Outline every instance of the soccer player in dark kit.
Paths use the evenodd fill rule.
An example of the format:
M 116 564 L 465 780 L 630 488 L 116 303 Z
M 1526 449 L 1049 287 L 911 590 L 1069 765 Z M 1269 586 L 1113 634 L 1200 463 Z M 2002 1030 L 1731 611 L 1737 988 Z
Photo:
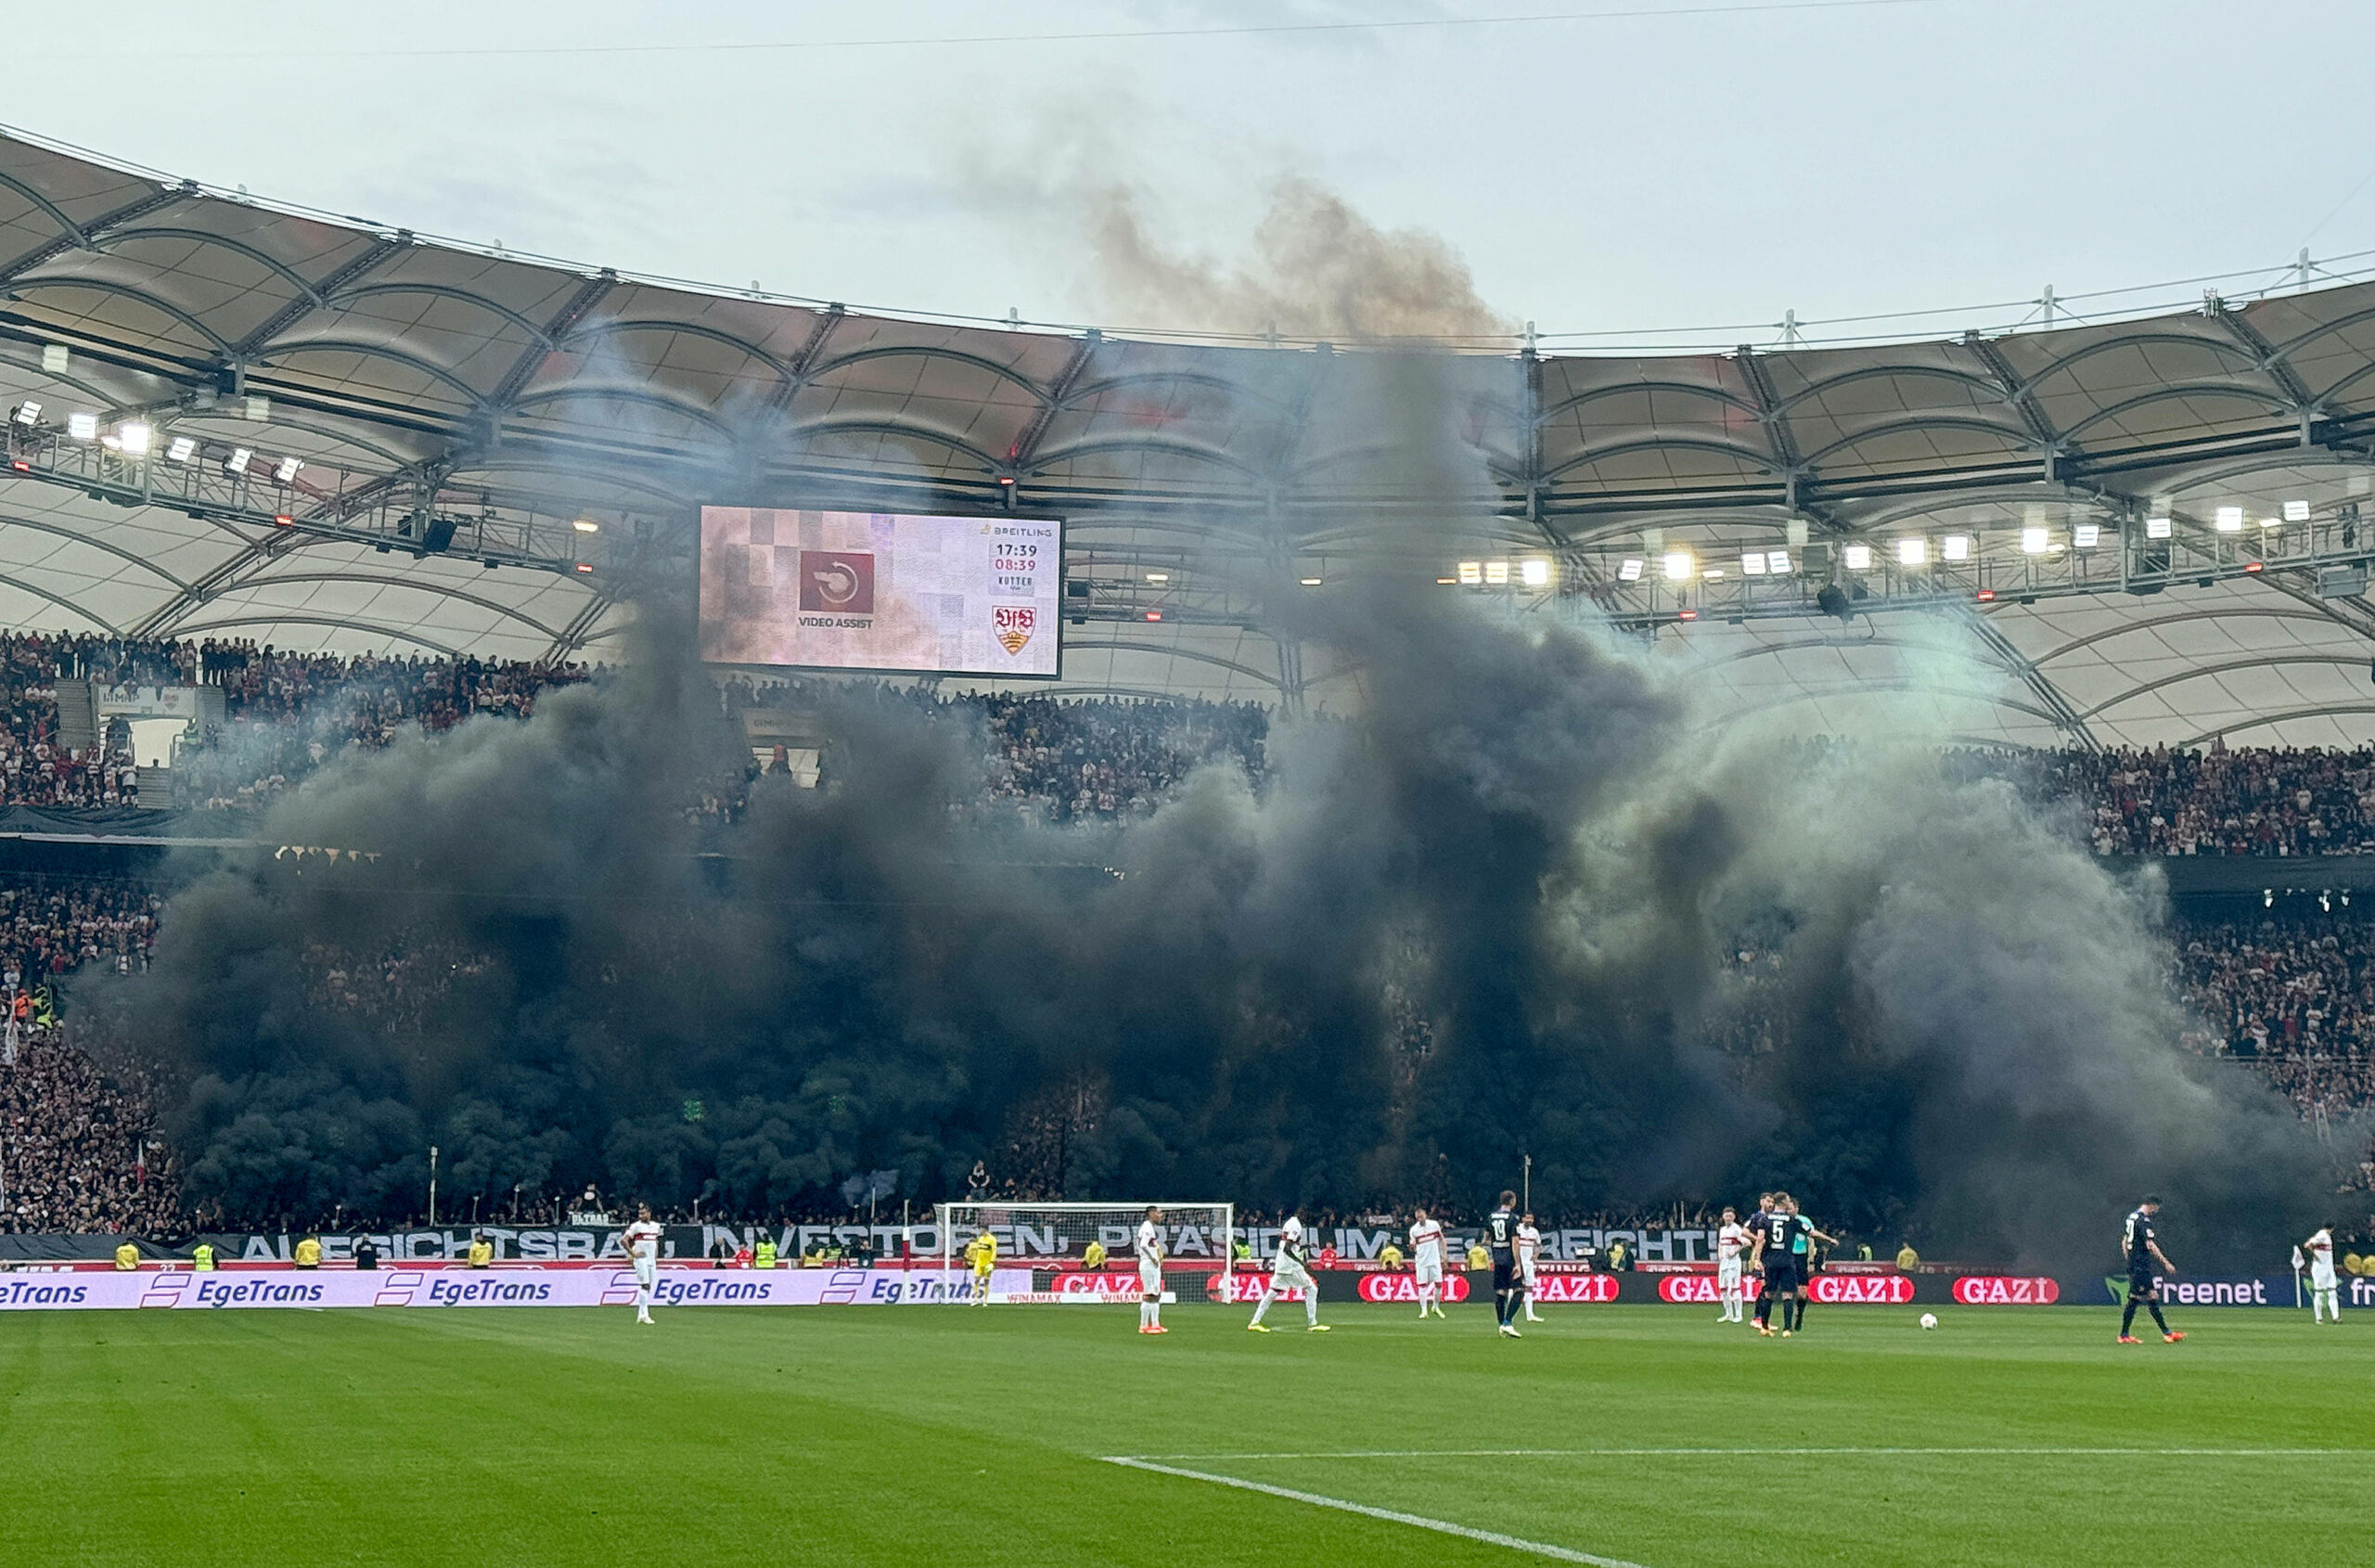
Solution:
M 2158 1246 L 2152 1221 L 2163 1202 L 2156 1196 L 2149 1196 L 2126 1218 L 2122 1235 L 2129 1276 L 2129 1286 L 2117 1343 L 2126 1344 L 2142 1343 L 2130 1332 L 2138 1305 L 2146 1306 L 2166 1343 L 2176 1343 L 2187 1336 L 2170 1330 L 2162 1313 L 2155 1266 L 2171 1277 L 2178 1272 Z
M 1514 1209 L 1518 1199 L 1515 1190 L 1504 1190 L 1500 1195 L 1497 1208 L 1486 1218 L 1483 1240 L 1490 1254 L 1498 1332 L 1507 1337 L 1521 1337 L 1512 1320 L 1522 1298 L 1522 1285 L 1518 1275 L 1515 1249 L 1520 1220 Z

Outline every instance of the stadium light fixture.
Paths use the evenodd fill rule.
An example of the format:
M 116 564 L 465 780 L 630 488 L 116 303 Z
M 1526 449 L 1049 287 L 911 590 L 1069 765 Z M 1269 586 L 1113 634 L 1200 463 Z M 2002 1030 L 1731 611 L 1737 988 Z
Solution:
M 276 482 L 286 484 L 292 481 L 303 466 L 302 461 L 295 456 L 284 456 L 276 467 L 274 476 Z
M 2275 515 L 2261 519 L 2259 524 L 2263 531 L 2272 531 L 2280 529 L 2283 525 L 2282 520 Z
M 43 344 L 41 353 L 41 366 L 44 374 L 56 375 L 65 372 L 71 366 L 71 350 L 66 344 L 53 342 Z
M 2286 500 L 2282 507 L 2282 517 L 2284 521 L 2297 523 L 2309 521 L 2311 517 L 2311 504 L 2305 500 Z
M 119 424 L 115 432 L 115 445 L 125 456 L 146 456 L 153 444 L 154 432 L 152 427 L 143 421 L 128 420 Z
M 1774 575 L 1790 575 L 1793 569 L 1789 550 L 1785 548 L 1766 551 L 1766 565 L 1768 573 Z
M 1844 546 L 1842 553 L 1843 563 L 1847 570 L 1856 572 L 1869 571 L 1871 564 L 1872 552 L 1868 545 L 1851 544 Z
M 1959 562 L 1969 560 L 1971 551 L 1971 540 L 1969 534 L 1948 534 L 1942 538 L 1942 559 L 1949 562 Z
M 1639 581 L 1644 574 L 1645 561 L 1637 558 L 1627 558 L 1621 560 L 1618 571 L 1618 578 L 1621 582 L 1631 583 Z
M 1975 597 L 1977 601 L 1983 603 L 1993 602 L 1996 597 L 1996 589 L 1988 588 L 1980 588 L 1976 593 Z
M 1928 554 L 1927 540 L 1917 537 L 1900 538 L 1896 543 L 1896 554 L 1900 564 L 1907 567 L 1916 568 L 1927 565 Z
M 1509 580 L 1509 564 L 1505 559 L 1484 562 L 1484 582 L 1489 585 L 1506 585 Z
M 1458 562 L 1457 572 L 1459 583 L 1463 585 L 1479 585 L 1483 582 L 1482 562 L 1473 560 Z
M 274 522 L 276 527 L 283 528 L 293 527 L 294 521 L 293 514 L 282 513 L 275 516 Z
M 226 474 L 237 476 L 245 474 L 252 457 L 250 449 L 237 446 L 224 461 L 224 468 Z
M 263 394 L 247 394 L 244 398 L 242 414 L 245 420 L 250 422 L 267 422 L 270 418 L 270 399 Z
M 1304 577 L 1300 580 L 1301 585 L 1308 587 L 1315 587 L 1322 585 L 1323 579 L 1319 577 Z
M 1146 581 L 1152 584 L 1167 584 L 1170 579 L 1168 572 L 1150 572 L 1146 574 Z
M 2073 526 L 2073 545 L 2079 549 L 2093 549 L 2099 546 L 2100 534 L 2100 525 L 2093 523 L 2084 523 Z
M 2253 560 L 2244 563 L 2242 570 L 2246 574 L 2258 574 L 2263 572 L 2265 569 L 2265 562 L 2257 560 Z
M 1439 585 L 1457 585 L 1457 580 L 1456 576 L 1440 576 L 1435 580 Z
M 1160 610 L 1149 610 L 1143 614 L 1145 621 L 1150 623 L 1160 623 L 1163 618 L 1163 612 Z M 581 570 L 590 570 L 590 568 L 581 568 Z
M 2216 508 L 2215 514 L 2215 526 L 2217 532 L 2224 533 L 2240 533 L 2243 527 L 2243 508 L 2239 506 L 2223 506 Z
M 592 519 L 580 518 L 572 521 L 571 526 L 574 531 L 585 534 L 594 534 L 599 532 L 599 523 Z
M 1663 555 L 1662 563 L 1662 574 L 1670 582 L 1686 582 L 1692 576 L 1695 564 L 1690 554 L 1686 551 L 1671 551 Z
M 97 438 L 97 418 L 96 414 L 84 412 L 70 413 L 68 420 L 68 432 L 71 438 L 77 441 L 88 442 Z
M 2150 540 L 2167 540 L 2173 535 L 2173 520 L 2165 516 L 2148 517 L 2145 521 L 2146 537 Z
M 1762 552 L 1750 551 L 1742 554 L 1740 558 L 1740 565 L 1743 575 L 1751 576 L 1766 574 L 1765 559 Z
M 574 571 L 581 574 L 591 574 L 594 569 L 590 563 L 580 562 L 575 565 Z M 1149 619 L 1159 619 L 1159 612 L 1149 613 Z
M 26 401 L 19 405 L 12 412 L 11 418 L 13 423 L 29 427 L 37 423 L 44 405 L 34 401 Z
M 178 463 L 187 463 L 193 460 L 197 451 L 198 443 L 195 438 L 185 435 L 173 438 L 167 449 L 166 456 L 169 460 Z
M 1700 616 L 1700 611 L 1694 609 L 1685 609 L 1677 612 L 1677 620 L 1684 623 L 1696 622 Z
M 1521 562 L 1521 579 L 1523 585 L 1530 587 L 1542 587 L 1549 585 L 1551 574 L 1551 564 L 1547 559 L 1530 558 Z
M 1719 568 L 1710 568 L 1703 571 L 1701 574 L 1702 579 L 1706 581 L 1720 581 L 1726 576 L 1725 572 Z
M 2050 547 L 2049 531 L 2045 526 L 2024 526 L 2020 533 L 2022 553 L 2031 555 L 2047 554 Z

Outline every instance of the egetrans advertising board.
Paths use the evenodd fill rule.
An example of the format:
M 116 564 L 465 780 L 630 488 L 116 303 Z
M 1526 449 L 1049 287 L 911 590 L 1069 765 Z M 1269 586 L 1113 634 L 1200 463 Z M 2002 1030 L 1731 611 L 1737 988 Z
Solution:
M 707 507 L 700 513 L 698 623 L 701 657 L 708 663 L 1049 679 L 1060 675 L 1059 616 L 1063 558 L 1061 523 L 1046 519 Z
M 200 1271 L 184 1268 L 122 1272 L 34 1271 L 0 1275 L 0 1311 L 140 1309 L 514 1306 L 615 1306 L 632 1304 L 637 1292 L 634 1273 L 627 1268 L 520 1266 L 494 1269 L 273 1270 Z M 662 1266 L 656 1275 L 654 1306 L 744 1305 L 922 1305 L 968 1301 L 971 1292 L 970 1271 L 855 1269 L 723 1270 Z M 996 1269 L 990 1279 L 993 1297 L 1030 1289 L 1026 1269 Z

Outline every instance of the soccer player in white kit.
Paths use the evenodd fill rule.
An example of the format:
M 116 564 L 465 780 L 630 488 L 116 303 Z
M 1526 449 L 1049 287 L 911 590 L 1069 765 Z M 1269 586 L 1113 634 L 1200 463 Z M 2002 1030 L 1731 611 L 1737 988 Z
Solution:
M 1540 1246 L 1540 1236 L 1532 1213 L 1523 1215 L 1516 1234 L 1516 1254 L 1524 1293 L 1524 1318 L 1531 1323 L 1543 1321 L 1534 1307 L 1536 1279 L 1536 1266 Z
M 1737 1210 L 1727 1205 L 1722 1212 L 1722 1224 L 1717 1236 L 1717 1281 L 1721 1311 L 1718 1321 L 1736 1323 L 1743 1322 L 1745 1299 L 1743 1253 L 1748 1241 L 1748 1231 L 1738 1220 Z
M 2338 1283 L 2333 1258 L 2333 1243 L 2330 1227 L 2322 1227 L 2301 1244 L 2308 1261 L 2314 1322 L 2330 1317 L 2339 1323 Z
M 656 1256 L 662 1227 L 653 1219 L 648 1205 L 639 1205 L 636 1220 L 623 1230 L 623 1240 L 637 1281 L 636 1306 L 636 1323 L 652 1324 L 649 1309 L 656 1283 Z
M 1417 1297 L 1422 1320 L 1431 1312 L 1438 1318 L 1444 1317 L 1441 1304 L 1446 1243 L 1443 1227 L 1422 1208 L 1416 1210 L 1408 1233 L 1412 1250 Z
M 1317 1322 L 1317 1290 L 1307 1267 L 1303 1227 L 1298 1216 L 1290 1215 L 1282 1223 L 1271 1272 L 1248 1328 L 1250 1331 L 1271 1332 L 1262 1320 L 1279 1290 L 1299 1289 L 1303 1293 L 1307 1317 L 1307 1331 L 1329 1331 L 1329 1326 Z
M 1162 1287 L 1162 1266 L 1164 1254 L 1161 1226 L 1163 1215 L 1160 1208 L 1149 1206 L 1136 1232 L 1136 1248 L 1141 1295 L 1139 1332 L 1143 1334 L 1163 1334 L 1169 1331 L 1160 1324 L 1160 1299 Z

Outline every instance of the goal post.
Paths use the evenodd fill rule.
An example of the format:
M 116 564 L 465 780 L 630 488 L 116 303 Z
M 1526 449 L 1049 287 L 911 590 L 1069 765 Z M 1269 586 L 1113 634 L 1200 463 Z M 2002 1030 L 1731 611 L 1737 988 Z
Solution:
M 1138 1227 L 1149 1207 L 1160 1209 L 1164 1255 L 1162 1284 L 1164 1301 L 1234 1300 L 1237 1234 L 1233 1204 L 1209 1202 L 1047 1202 L 981 1201 L 936 1204 L 944 1300 L 969 1299 L 970 1243 L 985 1229 L 997 1242 L 996 1266 L 1048 1271 L 1051 1289 L 991 1299 L 1077 1302 L 1138 1301 L 1136 1242 Z

